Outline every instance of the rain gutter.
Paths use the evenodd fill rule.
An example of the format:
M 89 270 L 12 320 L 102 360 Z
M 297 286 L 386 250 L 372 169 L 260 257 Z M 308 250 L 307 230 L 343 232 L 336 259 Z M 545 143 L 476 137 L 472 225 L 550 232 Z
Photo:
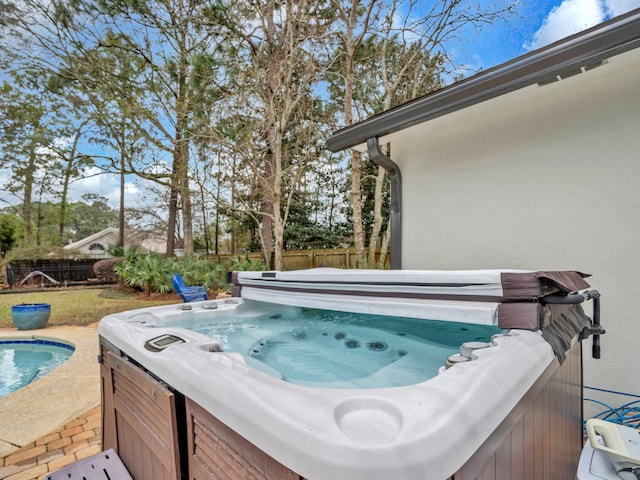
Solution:
M 370 158 L 378 165 L 386 170 L 390 178 L 390 203 L 391 211 L 390 216 L 391 230 L 390 270 L 401 269 L 401 219 L 402 197 L 402 182 L 400 170 L 397 164 L 381 151 L 377 137 L 372 137 L 367 140 L 367 147 Z

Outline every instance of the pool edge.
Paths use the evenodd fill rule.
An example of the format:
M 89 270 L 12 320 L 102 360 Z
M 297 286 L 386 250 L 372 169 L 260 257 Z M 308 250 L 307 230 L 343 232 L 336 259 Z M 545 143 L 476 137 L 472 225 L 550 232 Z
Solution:
M 98 347 L 98 338 L 95 325 L 85 327 L 62 326 L 30 331 L 20 331 L 14 328 L 0 329 L 0 338 L 34 338 L 58 339 L 74 346 L 75 350 L 67 361 L 44 377 L 10 394 L 0 398 L 0 456 L 5 456 L 20 447 L 36 440 L 100 404 L 100 394 L 99 365 L 97 361 Z

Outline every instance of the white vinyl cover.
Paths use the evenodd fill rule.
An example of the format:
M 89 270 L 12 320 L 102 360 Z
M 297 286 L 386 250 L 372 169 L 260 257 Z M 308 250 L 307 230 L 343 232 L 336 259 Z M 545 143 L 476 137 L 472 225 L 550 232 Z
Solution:
M 453 286 L 462 286 L 470 284 L 490 286 L 501 283 L 501 274 L 506 273 L 532 273 L 528 270 L 491 269 L 485 270 L 404 270 L 342 269 L 323 267 L 305 270 L 268 272 L 274 273 L 277 280 L 288 281 L 308 281 L 316 283 L 329 282 L 395 284 L 449 284 Z M 253 279 L 262 278 L 263 272 L 238 272 L 241 279 Z
M 373 270 L 359 269 L 347 270 L 332 268 L 315 268 L 311 269 L 283 272 L 279 271 L 269 272 L 237 272 L 239 282 L 243 285 L 258 285 L 268 282 L 273 285 L 286 286 L 298 288 L 330 289 L 340 286 L 358 291 L 376 291 L 382 288 L 386 291 L 407 293 L 414 292 L 427 293 L 484 296 L 502 296 L 502 273 L 532 273 L 532 271 L 520 270 L 461 270 L 457 271 L 437 270 Z
M 539 332 L 512 330 L 510 334 L 496 337 L 493 346 L 477 351 L 477 360 L 456 365 L 433 378 L 418 384 L 403 387 L 368 389 L 325 389 L 306 387 L 288 383 L 251 367 L 243 355 L 232 352 L 211 352 L 212 339 L 178 325 L 237 308 L 258 308 L 259 304 L 243 299 L 215 300 L 218 309 L 211 311 L 211 301 L 190 304 L 191 310 L 184 310 L 181 304 L 126 312 L 105 317 L 99 324 L 98 331 L 101 337 L 123 351 L 159 378 L 200 405 L 225 424 L 296 473 L 313 480 L 402 480 L 445 479 L 457 471 L 485 441 L 523 396 L 554 358 L 551 347 L 542 339 Z M 163 334 L 174 334 L 185 341 L 153 353 L 143 348 L 144 342 Z M 341 298 L 340 308 L 350 299 Z
M 503 273 L 532 273 L 524 270 L 466 270 L 456 271 L 434 270 L 369 270 L 361 269 L 347 270 L 332 268 L 317 268 L 313 269 L 283 272 L 237 272 L 237 281 L 243 286 L 242 298 L 278 304 L 311 308 L 330 309 L 339 302 L 340 310 L 358 313 L 390 315 L 488 325 L 497 325 L 497 312 L 498 302 L 484 301 L 435 300 L 420 298 L 406 298 L 410 294 L 460 297 L 493 297 L 497 299 L 503 295 L 501 277 Z M 348 300 L 336 291 L 350 291 Z

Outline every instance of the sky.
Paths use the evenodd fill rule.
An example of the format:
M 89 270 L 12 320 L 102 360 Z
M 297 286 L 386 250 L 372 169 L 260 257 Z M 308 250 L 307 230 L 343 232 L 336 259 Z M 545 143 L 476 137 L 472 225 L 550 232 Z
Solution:
M 70 184 L 69 196 L 74 200 L 81 200 L 84 194 L 97 194 L 106 198 L 107 204 L 113 208 L 118 208 L 120 199 L 120 179 L 119 175 L 102 173 L 101 170 L 95 167 L 91 167 L 85 172 L 87 176 Z M 125 182 L 125 201 L 130 204 L 139 205 L 143 200 L 143 193 L 139 185 L 132 181 Z
M 462 72 L 466 76 L 495 66 L 566 37 L 636 8 L 640 8 L 640 0 L 520 0 L 518 15 L 506 23 L 496 23 L 485 27 L 479 31 L 469 33 L 469 37 L 447 47 L 456 64 L 463 66 Z M 112 208 L 117 208 L 119 200 L 119 175 L 99 174 L 77 181 L 71 185 L 70 198 L 75 201 L 81 200 L 83 194 L 89 193 L 104 196 Z M 126 184 L 126 203 L 130 205 L 144 202 L 144 187 L 131 181 Z M 0 178 L 4 175 L 0 171 Z
M 640 0 L 521 0 L 517 17 L 512 18 L 508 25 L 504 23 L 497 23 L 487 27 L 466 39 L 463 47 L 457 47 L 453 57 L 458 64 L 466 65 L 470 71 L 490 68 L 596 25 L 614 17 L 640 7 Z

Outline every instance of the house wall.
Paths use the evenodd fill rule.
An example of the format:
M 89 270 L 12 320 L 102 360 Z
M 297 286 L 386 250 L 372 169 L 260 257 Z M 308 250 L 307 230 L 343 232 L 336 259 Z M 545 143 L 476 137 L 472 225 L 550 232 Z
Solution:
M 77 250 L 91 258 L 101 259 L 102 258 L 107 258 L 111 256 L 107 251 L 110 246 L 117 244 L 117 233 L 108 232 L 98 238 L 94 239 L 90 242 L 77 248 Z M 93 244 L 101 244 L 106 250 L 90 250 L 90 246 Z
M 640 258 L 640 53 L 638 49 L 613 58 L 599 68 L 544 86 L 532 86 L 409 129 L 381 140 L 391 142 L 391 157 L 401 168 L 403 180 L 402 268 L 455 269 L 491 268 L 554 269 L 575 269 L 594 274 L 590 283 L 602 293 L 602 322 L 608 333 L 601 338 L 602 360 L 591 360 L 586 347 L 584 384 L 640 394 L 640 376 L 636 373 L 640 363 L 638 305 Z

